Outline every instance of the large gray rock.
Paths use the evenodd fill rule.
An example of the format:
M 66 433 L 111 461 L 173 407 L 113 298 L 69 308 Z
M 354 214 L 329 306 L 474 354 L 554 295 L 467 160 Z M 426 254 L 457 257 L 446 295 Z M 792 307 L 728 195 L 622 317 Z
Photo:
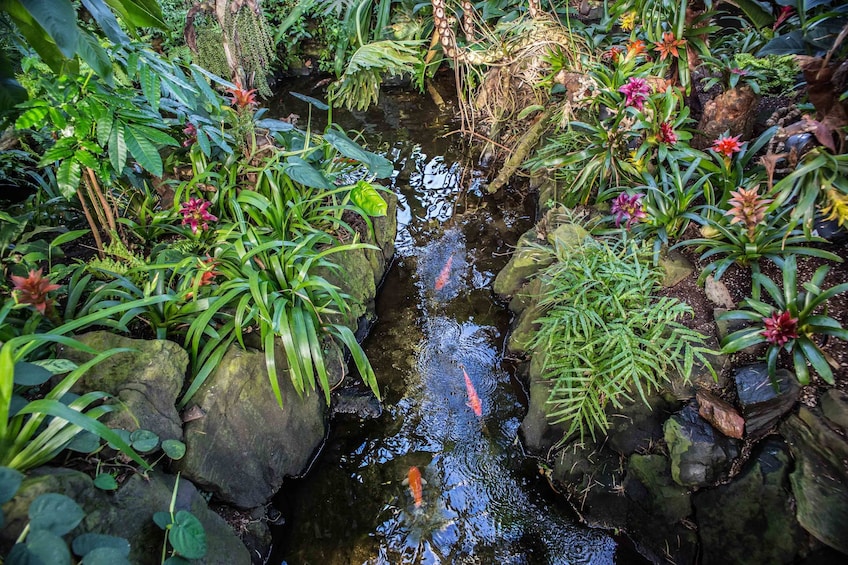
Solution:
M 698 413 L 697 409 L 691 405 L 687 405 L 684 409 L 670 417 L 664 424 L 664 435 L 669 451 L 672 477 L 677 484 L 690 487 L 705 486 L 714 483 L 728 470 L 733 460 L 738 454 L 738 442 L 717 433 Z
M 507 265 L 500 271 L 496 277 L 493 287 L 494 292 L 503 298 L 511 297 L 534 275 L 541 269 L 551 264 L 553 257 L 551 253 L 534 246 L 533 243 L 538 244 L 536 229 L 531 229 L 520 237 L 517 248 Z
M 537 353 L 532 356 L 528 365 L 528 409 L 520 427 L 525 446 L 530 450 L 536 453 L 545 453 L 555 444 L 562 440 L 567 428 L 560 424 L 553 425 L 549 424 L 546 409 L 546 403 L 550 393 L 550 383 L 540 375 L 544 365 L 545 357 L 544 353 Z
M 733 563 L 761 563 L 778 564 L 793 563 L 805 538 L 792 512 L 793 503 L 788 486 L 790 458 L 786 445 L 780 439 L 767 439 L 758 450 L 741 473 L 730 483 L 696 493 L 693 498 L 702 546 L 702 561 L 703 565 Z
M 27 511 L 30 503 L 41 494 L 52 492 L 64 494 L 75 500 L 85 511 L 86 516 L 78 527 L 65 537 L 69 541 L 81 533 L 91 532 L 126 538 L 130 542 L 131 550 L 129 557 L 130 562 L 139 565 L 155 565 L 160 563 L 164 533 L 152 520 L 154 513 L 169 509 L 176 477 L 156 471 L 149 472 L 146 478 L 139 474 L 132 475 L 116 493 L 109 494 L 94 487 L 92 480 L 86 474 L 66 469 L 40 468 L 24 481 L 16 497 L 2 508 L 8 519 L 0 534 L 4 546 L 18 536 L 28 520 Z M 180 479 L 174 510 L 188 510 L 203 524 L 208 548 L 205 557 L 192 563 L 214 565 L 249 565 L 251 560 L 247 549 L 226 522 L 208 508 L 205 500 L 191 483 Z
M 106 392 L 120 400 L 127 409 L 107 414 L 102 420 L 111 427 L 133 431 L 139 428 L 152 431 L 162 439 L 182 439 L 182 423 L 175 406 L 177 397 L 182 389 L 188 364 L 188 354 L 178 344 L 165 340 L 144 340 L 127 338 L 107 331 L 98 331 L 78 336 L 78 340 L 99 351 L 120 347 L 134 349 L 135 351 L 117 354 L 97 364 L 78 381 L 73 390 L 79 392 L 98 390 Z M 64 352 L 64 356 L 78 363 L 86 362 L 93 357 L 89 354 L 70 348 Z
M 623 455 L 628 456 L 638 451 L 643 452 L 648 450 L 663 439 L 663 424 L 670 414 L 679 408 L 680 404 L 663 396 L 657 392 L 647 396 L 648 405 L 636 393 L 633 400 L 621 399 L 623 406 L 619 408 L 607 407 L 608 419 L 610 426 L 607 432 L 608 444 L 611 448 Z
M 626 529 L 641 553 L 656 563 L 672 562 L 677 563 L 694 563 L 698 553 L 698 541 L 696 533 L 685 525 L 692 513 L 691 498 L 686 488 L 679 486 L 672 480 L 668 458 L 658 454 L 644 455 L 634 454 L 627 459 L 624 489 L 628 500 Z
M 205 413 L 205 417 L 187 423 L 185 429 L 186 456 L 177 464 L 185 475 L 201 487 L 214 493 L 223 500 L 241 508 L 252 508 L 263 504 L 277 492 L 285 477 L 302 473 L 325 437 L 327 408 L 323 394 L 313 392 L 300 399 L 289 380 L 283 354 L 277 351 L 277 375 L 284 401 L 281 409 L 271 389 L 264 354 L 258 351 L 245 351 L 233 346 L 191 401 Z M 331 362 L 339 356 L 332 352 L 325 357 L 334 375 L 330 382 L 336 382 L 341 378 L 342 368 Z
M 745 429 L 747 435 L 756 437 L 764 433 L 777 423 L 779 419 L 795 405 L 799 397 L 800 389 L 798 384 L 792 373 L 784 369 L 776 370 L 775 379 L 779 387 L 775 389 L 768 374 L 767 365 L 760 363 L 739 368 L 736 372 L 734 377 L 742 414 L 746 422 Z
M 780 426 L 780 430 L 789 443 L 792 454 L 796 460 L 795 468 L 790 478 L 796 501 L 796 517 L 802 527 L 820 541 L 843 553 L 848 554 L 848 466 L 848 442 L 845 437 L 831 429 L 825 420 L 805 407 L 801 407 L 797 415 L 792 415 Z

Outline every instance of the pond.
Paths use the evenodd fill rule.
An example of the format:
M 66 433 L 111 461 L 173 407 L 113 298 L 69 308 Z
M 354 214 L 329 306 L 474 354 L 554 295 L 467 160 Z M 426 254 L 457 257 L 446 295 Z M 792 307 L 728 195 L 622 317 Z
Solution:
M 273 564 L 422 563 L 644 563 L 635 552 L 603 532 L 586 528 L 556 500 L 535 459 L 522 451 L 518 429 L 525 410 L 525 393 L 504 356 L 504 342 L 511 315 L 490 290 L 496 274 L 506 264 L 511 247 L 533 222 L 534 202 L 490 198 L 481 182 L 487 172 L 469 159 L 459 135 L 444 135 L 458 127 L 452 107 L 441 110 L 429 98 L 399 90 L 382 95 L 379 107 L 360 113 L 335 112 L 333 119 L 347 129 L 363 131 L 371 144 L 394 162 L 396 171 L 390 185 L 399 198 L 396 256 L 381 289 L 376 306 L 378 318 L 364 344 L 383 392 L 382 412 L 376 418 L 337 417 L 322 452 L 304 478 L 287 480 L 277 501 L 286 523 L 276 533 Z M 284 96 L 277 113 L 306 115 L 307 109 Z M 419 501 L 404 481 L 417 471 L 422 479 Z

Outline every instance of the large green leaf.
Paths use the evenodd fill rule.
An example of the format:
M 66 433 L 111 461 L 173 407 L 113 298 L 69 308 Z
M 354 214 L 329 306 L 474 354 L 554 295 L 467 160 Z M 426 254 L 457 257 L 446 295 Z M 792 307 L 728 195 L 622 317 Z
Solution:
M 387 203 L 380 195 L 377 189 L 370 183 L 361 179 L 351 190 L 350 195 L 353 202 L 367 214 L 371 216 L 385 216 L 387 212 Z
M 8 501 L 12 499 L 18 490 L 23 480 L 24 475 L 18 471 L 7 467 L 0 467 L 0 505 L 4 504 Z
M 123 122 L 116 120 L 111 129 L 109 137 L 109 144 L 108 148 L 110 164 L 115 172 L 120 174 L 122 171 L 126 162 L 128 150 L 125 132 L 126 128 Z
M 125 24 L 133 31 L 137 27 L 155 27 L 163 30 L 168 29 L 167 23 L 165 22 L 159 5 L 157 0 L 105 0 L 121 17 Z
M 332 186 L 328 179 L 320 172 L 300 157 L 289 157 L 284 167 L 286 174 L 294 181 L 309 187 L 330 190 Z
M 34 364 L 25 362 L 19 362 L 15 364 L 14 373 L 14 380 L 15 384 L 26 386 L 37 386 L 49 380 L 52 375 L 51 371 Z
M 73 530 L 84 518 L 85 513 L 75 501 L 64 495 L 57 493 L 46 493 L 37 497 L 29 506 L 28 513 L 30 520 L 30 527 L 33 531 L 38 530 L 46 530 L 56 535 L 61 536 Z
M 366 165 L 370 172 L 379 178 L 386 178 L 392 175 L 394 168 L 392 163 L 384 157 L 368 151 L 349 138 L 342 132 L 335 130 L 330 130 L 324 134 L 324 140 L 334 147 L 344 156 L 358 161 Z
M 189 512 L 184 510 L 180 510 L 175 514 L 174 523 L 170 531 L 169 540 L 175 551 L 181 556 L 188 559 L 199 559 L 205 556 L 207 551 L 206 535 L 203 526 L 197 518 Z
M 57 565 L 71 565 L 71 556 L 66 544 L 62 538 L 48 531 L 42 530 L 34 530 L 28 535 L 25 544 L 16 544 L 5 561 L 6 565 L 38 565 L 42 564 Z
M 79 37 L 77 52 L 81 59 L 99 76 L 104 79 L 107 83 L 111 84 L 112 70 L 112 63 L 110 57 L 100 44 L 97 38 L 90 34 L 86 33 L 81 33 Z
M 125 131 L 125 136 L 127 148 L 129 152 L 142 168 L 146 170 L 155 176 L 161 177 L 163 173 L 163 165 L 161 157 L 157 149 L 146 135 L 144 131 L 131 125 L 127 125 Z
M 161 98 L 161 81 L 157 72 L 152 69 L 149 65 L 142 65 L 139 70 L 139 79 L 143 93 L 148 102 L 154 110 L 158 111 Z
M 76 24 L 77 19 L 75 10 L 70 0 L 18 0 L 50 37 L 65 57 L 70 58 L 75 56 L 79 43 L 80 31 Z
M 120 550 L 112 547 L 98 547 L 85 555 L 81 565 L 131 565 L 126 556 L 122 554 Z
M 58 187 L 63 196 L 68 200 L 72 200 L 79 186 L 81 175 L 81 167 L 79 162 L 74 159 L 66 159 L 59 167 L 56 173 L 56 179 Z
M 103 0 L 81 0 L 83 5 L 97 22 L 109 40 L 116 44 L 121 45 L 127 44 L 130 40 L 119 24 L 114 14 L 104 2 Z

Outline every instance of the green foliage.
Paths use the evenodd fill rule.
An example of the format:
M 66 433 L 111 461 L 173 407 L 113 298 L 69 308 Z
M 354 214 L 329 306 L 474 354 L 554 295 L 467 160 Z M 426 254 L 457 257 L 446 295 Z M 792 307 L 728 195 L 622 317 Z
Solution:
M 829 336 L 848 341 L 848 333 L 837 320 L 822 312 L 826 305 L 826 301 L 840 293 L 848 292 L 848 283 L 843 283 L 827 289 L 822 288 L 830 266 L 825 265 L 818 268 L 810 281 L 802 285 L 803 291 L 797 285 L 797 268 L 795 255 L 791 255 L 785 261 L 783 268 L 783 289 L 779 288 L 772 280 L 757 272 L 754 277 L 767 292 L 773 304 L 769 304 L 753 298 L 746 298 L 743 302 L 746 308 L 725 313 L 720 318 L 726 320 L 743 320 L 751 322 L 751 326 L 728 335 L 722 342 L 722 350 L 726 353 L 733 353 L 759 343 L 770 342 L 766 356 L 770 376 L 774 378 L 779 352 L 784 350 L 792 356 L 796 377 L 802 385 L 810 384 L 810 368 L 829 384 L 835 383 L 830 364 L 837 364 L 821 350 L 822 337 Z M 787 332 L 785 344 L 767 339 L 765 321 L 770 317 L 787 312 L 793 321 L 794 332 Z
M 85 511 L 72 499 L 59 493 L 44 493 L 35 498 L 30 504 L 28 511 L 29 521 L 6 558 L 8 565 L 27 563 L 49 563 L 57 565 L 71 565 L 72 561 L 68 545 L 62 537 L 70 532 L 80 524 L 85 516 Z M 83 533 L 74 538 L 71 545 L 73 554 L 83 559 L 84 563 L 98 565 L 128 565 L 130 546 L 126 539 L 107 535 L 92 533 Z M 0 505 L 12 499 L 22 483 L 23 475 L 17 471 L 8 467 L 0 467 Z M 3 526 L 3 516 L 0 512 L 0 526 Z
M 183 560 L 200 559 L 206 556 L 207 550 L 206 532 L 198 519 L 189 510 L 176 510 L 177 495 L 180 479 L 179 473 L 176 478 L 168 511 L 157 512 L 153 517 L 154 523 L 165 532 L 161 557 L 161 563 L 177 563 Z M 171 549 L 169 558 L 169 545 Z
M 775 95 L 792 93 L 798 81 L 799 67 L 793 55 L 767 55 L 763 57 L 757 57 L 747 52 L 737 53 L 734 57 L 737 67 L 741 69 L 749 69 L 760 76 L 759 83 L 761 92 L 765 95 Z
M 687 305 L 672 298 L 652 296 L 662 274 L 646 262 L 646 249 L 626 240 L 595 240 L 587 238 L 582 245 L 572 246 L 556 241 L 554 248 L 540 247 L 556 260 L 540 274 L 544 291 L 540 303 L 546 313 L 535 321 L 540 327 L 530 345 L 533 350 L 545 353 L 542 376 L 551 386 L 546 406 L 550 422 L 566 424 L 567 430 L 562 442 L 577 432 L 582 439 L 588 433 L 595 439 L 596 430 L 604 433 L 609 426 L 606 410 L 608 406 L 620 409 L 623 399 L 631 399 L 635 390 L 647 404 L 647 394 L 660 388 L 675 369 L 684 379 L 689 380 L 696 360 L 710 367 L 705 355 L 711 351 L 704 345 L 705 337 L 683 325 L 679 320 L 692 312 Z
M 379 96 L 379 89 L 385 77 L 414 74 L 420 59 L 420 41 L 404 41 L 384 40 L 360 46 L 350 59 L 339 81 L 333 84 L 330 91 L 330 98 L 334 103 L 350 109 L 363 110 L 376 103 Z

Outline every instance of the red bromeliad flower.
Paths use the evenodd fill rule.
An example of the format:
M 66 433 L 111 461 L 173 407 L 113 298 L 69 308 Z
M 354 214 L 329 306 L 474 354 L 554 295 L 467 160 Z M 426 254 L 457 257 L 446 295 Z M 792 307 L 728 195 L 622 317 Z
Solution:
M 740 136 L 729 136 L 723 135 L 714 141 L 712 149 L 717 152 L 723 154 L 726 158 L 730 158 L 735 153 L 741 151 L 742 146 L 739 142 Z
M 625 105 L 634 107 L 640 111 L 643 107 L 644 102 L 651 93 L 651 88 L 645 79 L 637 77 L 630 77 L 625 85 L 621 86 L 618 91 L 626 95 Z
M 781 347 L 786 344 L 789 340 L 798 338 L 797 330 L 798 326 L 798 319 L 791 317 L 789 311 L 785 311 L 779 314 L 775 312 L 769 317 L 762 319 L 766 329 L 761 333 L 769 343 Z
M 654 49 L 660 53 L 660 61 L 665 60 L 666 57 L 670 55 L 676 58 L 679 58 L 679 53 L 678 49 L 685 46 L 685 40 L 681 39 L 676 39 L 672 32 L 663 32 L 662 41 L 655 43 L 655 47 Z
M 256 89 L 247 89 L 243 88 L 239 80 L 235 80 L 235 87 L 226 89 L 226 92 L 232 96 L 231 105 L 238 107 L 240 109 L 251 108 L 257 105 L 258 103 L 256 99 Z
M 638 56 L 646 54 L 646 46 L 644 40 L 635 40 L 628 43 L 627 47 L 627 51 L 625 59 L 630 60 Z
M 794 7 L 790 6 L 782 6 L 780 11 L 774 22 L 773 27 L 774 32 L 782 23 L 788 19 Z
M 207 256 L 202 262 L 204 270 L 201 274 L 199 284 L 199 286 L 204 286 L 213 284 L 215 278 L 221 274 L 213 269 L 217 266 L 217 262 L 212 256 Z
M 12 275 L 11 279 L 14 285 L 12 290 L 18 303 L 32 305 L 43 315 L 52 302 L 47 295 L 48 292 L 59 289 L 61 285 L 55 284 L 51 284 L 50 281 L 42 276 L 42 268 L 37 271 L 31 269 L 27 277 L 16 276 Z
M 670 145 L 675 144 L 678 140 L 678 134 L 674 131 L 673 126 L 668 120 L 660 124 L 660 129 L 658 137 L 658 141 L 661 143 L 665 143 Z
M 618 63 L 622 54 L 624 52 L 624 48 L 620 46 L 613 46 L 602 55 L 603 58 L 611 60 L 614 63 Z
M 647 217 L 647 215 L 642 208 L 641 199 L 645 196 L 642 194 L 635 194 L 631 196 L 623 192 L 612 202 L 611 211 L 615 218 L 615 224 L 617 228 L 621 225 L 622 221 L 626 219 L 626 229 L 630 229 L 633 223 Z
M 188 147 L 194 144 L 197 140 L 197 131 L 195 125 L 189 122 L 183 130 L 183 132 L 186 136 L 186 138 L 183 142 L 183 147 Z
M 212 202 L 202 200 L 198 198 L 191 198 L 188 202 L 181 205 L 180 213 L 183 215 L 182 225 L 190 225 L 192 232 L 196 234 L 199 228 L 204 231 L 208 228 L 208 222 L 218 220 L 218 218 L 207 211 Z

